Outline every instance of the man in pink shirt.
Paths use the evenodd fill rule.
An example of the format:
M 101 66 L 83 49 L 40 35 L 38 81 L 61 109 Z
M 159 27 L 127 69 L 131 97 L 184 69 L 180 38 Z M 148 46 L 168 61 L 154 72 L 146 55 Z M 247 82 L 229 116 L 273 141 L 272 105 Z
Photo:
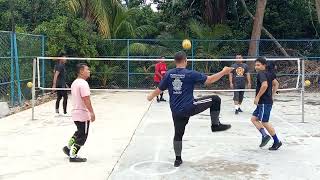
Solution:
M 95 121 L 95 115 L 91 104 L 90 95 L 90 88 L 86 80 L 90 77 L 90 71 L 88 65 L 81 63 L 76 66 L 78 76 L 76 80 L 74 80 L 71 86 L 71 91 L 73 107 L 72 114 L 72 119 L 77 127 L 77 131 L 74 134 L 69 141 L 68 145 L 63 148 L 64 153 L 69 156 L 69 162 L 86 162 L 87 160 L 86 158 L 82 158 L 77 155 L 80 149 L 85 143 L 87 139 L 90 121 L 92 122 Z

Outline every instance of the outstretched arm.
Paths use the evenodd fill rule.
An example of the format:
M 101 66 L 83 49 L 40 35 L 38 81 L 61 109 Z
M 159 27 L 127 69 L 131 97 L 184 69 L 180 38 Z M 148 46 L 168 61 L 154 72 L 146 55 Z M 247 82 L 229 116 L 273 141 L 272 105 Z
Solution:
M 160 95 L 161 91 L 159 88 L 156 88 L 155 90 L 150 93 L 147 97 L 147 100 L 150 101 L 155 97 L 159 95 Z
M 224 67 L 223 70 L 217 73 L 207 77 L 207 80 L 205 81 L 205 85 L 209 85 L 217 81 L 223 77 L 223 76 L 231 73 L 231 71 L 235 68 L 229 67 Z

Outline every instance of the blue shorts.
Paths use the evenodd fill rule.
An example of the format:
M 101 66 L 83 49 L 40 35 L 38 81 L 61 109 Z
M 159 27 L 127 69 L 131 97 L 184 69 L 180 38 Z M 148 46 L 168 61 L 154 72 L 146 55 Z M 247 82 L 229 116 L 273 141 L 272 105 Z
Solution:
M 272 108 L 272 104 L 258 104 L 257 107 L 253 113 L 253 116 L 257 117 L 258 119 L 259 120 L 263 122 L 269 122 L 270 115 Z

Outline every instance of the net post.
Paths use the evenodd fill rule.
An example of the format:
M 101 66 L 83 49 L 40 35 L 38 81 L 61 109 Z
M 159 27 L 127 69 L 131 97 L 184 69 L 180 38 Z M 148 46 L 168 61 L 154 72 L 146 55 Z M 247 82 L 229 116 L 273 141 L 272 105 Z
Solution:
M 303 59 L 301 59 L 302 66 L 301 64 L 302 71 L 302 75 L 301 73 L 302 78 L 302 82 L 301 95 L 301 111 L 302 115 L 301 113 L 302 123 L 306 122 L 305 121 L 304 116 L 304 103 L 305 99 L 304 101 L 305 85 L 305 60 Z
M 36 65 L 37 61 L 34 57 L 33 62 L 33 79 L 31 80 L 33 80 L 32 84 L 33 82 L 32 89 L 32 120 L 36 119 L 34 117 L 35 98 L 35 91 L 36 75 Z

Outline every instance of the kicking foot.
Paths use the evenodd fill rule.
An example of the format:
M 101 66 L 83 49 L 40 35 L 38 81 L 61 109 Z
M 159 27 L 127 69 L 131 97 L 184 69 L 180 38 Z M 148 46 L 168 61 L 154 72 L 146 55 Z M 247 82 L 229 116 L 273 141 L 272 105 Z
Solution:
M 262 140 L 260 145 L 259 146 L 259 147 L 263 147 L 270 141 L 271 137 L 268 135 L 263 137 L 262 136 Z
M 276 150 L 277 150 L 282 146 L 282 142 L 280 140 L 278 143 L 275 143 L 272 145 L 273 146 L 268 149 L 273 151 Z
M 175 160 L 174 165 L 174 167 L 178 167 L 184 162 L 181 160 Z
M 85 162 L 88 160 L 86 158 L 82 158 L 78 156 L 77 156 L 73 158 L 70 157 L 69 160 L 69 162 Z
M 166 100 L 164 98 L 160 98 L 160 101 L 166 102 Z
M 241 108 L 240 109 L 239 107 L 238 112 L 243 112 Z
M 64 148 L 63 146 L 63 151 L 69 158 L 69 155 L 70 149 L 66 146 Z
M 212 132 L 223 131 L 227 130 L 231 128 L 231 125 L 229 124 L 221 124 L 221 123 L 217 125 L 211 125 L 211 128 Z

